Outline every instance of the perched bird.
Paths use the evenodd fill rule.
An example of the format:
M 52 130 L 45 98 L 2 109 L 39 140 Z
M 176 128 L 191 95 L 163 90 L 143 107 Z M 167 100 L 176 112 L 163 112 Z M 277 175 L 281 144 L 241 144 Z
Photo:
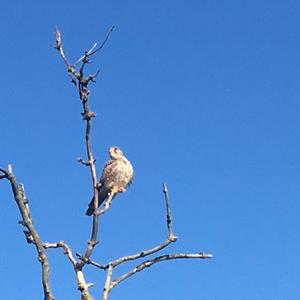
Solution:
M 107 161 L 104 166 L 101 177 L 98 183 L 98 207 L 106 200 L 110 198 L 110 201 L 117 193 L 126 191 L 126 187 L 131 184 L 133 176 L 134 171 L 132 166 L 130 162 L 123 154 L 122 150 L 115 146 L 111 146 L 109 149 L 110 160 Z M 86 215 L 90 216 L 94 213 L 95 209 L 94 204 L 94 197 L 89 204 Z

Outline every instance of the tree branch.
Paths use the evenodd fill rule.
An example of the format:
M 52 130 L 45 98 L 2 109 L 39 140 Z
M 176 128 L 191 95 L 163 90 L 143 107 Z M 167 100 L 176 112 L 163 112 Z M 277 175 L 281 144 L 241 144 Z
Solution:
M 42 282 L 44 294 L 44 300 L 54 300 L 50 286 L 49 279 L 49 265 L 47 256 L 44 249 L 43 244 L 34 225 L 33 226 L 33 221 L 28 208 L 28 200 L 25 195 L 24 186 L 19 184 L 17 180 L 12 171 L 11 165 L 9 165 L 7 171 L 1 168 L 0 170 L 3 174 L 0 179 L 6 178 L 10 182 L 15 200 L 18 206 L 22 219 L 21 224 L 28 230 L 24 231 L 28 243 L 32 243 L 35 245 L 38 255 L 38 260 L 40 261 L 42 268 Z
M 177 239 L 177 237 L 173 235 L 172 226 L 171 209 L 170 210 L 169 198 L 168 189 L 166 183 L 164 183 L 163 186 L 163 192 L 165 197 L 165 201 L 167 216 L 167 220 L 168 238 L 169 240 L 173 240 L 176 241 Z
M 58 242 L 53 243 L 45 242 L 44 241 L 43 246 L 45 249 L 54 248 L 62 248 L 65 255 L 66 254 L 68 256 L 69 260 L 75 269 L 77 262 L 73 255 L 71 248 L 67 245 L 65 241 L 60 241 Z
M 88 60 L 90 56 L 91 56 L 103 48 L 108 40 L 110 35 L 111 35 L 112 31 L 114 30 L 115 26 L 112 26 L 108 31 L 104 40 L 98 48 L 97 47 L 97 43 L 93 43 L 95 44 L 89 50 L 84 53 L 84 55 L 79 58 L 74 65 L 75 66 L 79 64 L 81 62 Z
M 151 266 L 156 263 L 168 260 L 175 259 L 182 259 L 193 258 L 206 259 L 214 257 L 210 254 L 206 254 L 201 252 L 202 253 L 179 253 L 162 255 L 145 261 L 136 266 L 135 268 L 116 279 L 111 282 L 110 288 L 112 288 L 133 275 Z
M 102 296 L 102 300 L 107 300 L 108 298 L 109 293 L 111 288 L 111 284 L 112 276 L 113 266 L 111 265 L 109 265 L 106 277 L 106 281 L 105 282 Z

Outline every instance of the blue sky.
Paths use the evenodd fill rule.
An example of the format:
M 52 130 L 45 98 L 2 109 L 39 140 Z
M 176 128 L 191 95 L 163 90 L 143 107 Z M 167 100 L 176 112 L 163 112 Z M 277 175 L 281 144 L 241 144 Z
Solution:
M 196 299 L 221 300 L 296 299 L 300 291 L 299 269 L 300 265 L 299 218 L 300 84 L 300 5 L 298 1 L 168 1 L 50 1 L 12 1 L 3 3 L 0 15 L 1 56 L 2 60 L 0 167 L 11 163 L 19 180 L 24 183 L 30 202 L 33 218 L 43 240 L 48 241 L 66 240 L 76 252 L 83 252 L 90 233 L 91 219 L 83 215 L 92 194 L 88 169 L 76 163 L 76 157 L 85 157 L 84 126 L 80 116 L 81 104 L 66 74 L 64 66 L 57 54 L 49 45 L 53 42 L 53 32 L 56 25 L 62 30 L 66 54 L 73 62 L 96 41 L 101 41 L 111 24 L 116 28 L 104 50 L 93 61 L 90 71 L 100 68 L 101 75 L 91 89 L 91 107 L 97 114 L 92 127 L 93 151 L 97 159 L 98 174 L 107 158 L 107 148 L 111 145 L 120 145 L 135 167 L 135 179 L 129 191 L 117 197 L 108 213 L 101 219 L 99 243 L 94 253 L 94 259 L 103 262 L 156 245 L 166 238 L 165 215 L 161 184 L 166 181 L 169 186 L 175 233 L 180 239 L 165 252 L 189 252 L 206 251 L 214 254 L 215 259 L 207 261 L 186 260 L 158 264 L 130 279 L 113 290 L 110 299 Z M 1 293 L 7 299 L 42 299 L 40 269 L 34 248 L 25 243 L 19 216 L 7 182 L 0 181 L 0 220 L 3 245 L 0 249 L 0 271 Z M 48 250 L 55 299 L 78 298 L 72 267 L 59 250 Z M 98 300 L 104 276 L 100 271 L 86 268 L 87 280 L 95 283 L 92 293 Z M 119 269 L 119 275 L 135 264 Z

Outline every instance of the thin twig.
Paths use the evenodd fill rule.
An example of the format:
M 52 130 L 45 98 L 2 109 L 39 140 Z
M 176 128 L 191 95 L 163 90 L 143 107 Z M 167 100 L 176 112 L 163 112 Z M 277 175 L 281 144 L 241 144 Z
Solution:
M 61 34 L 58 28 L 56 26 L 55 35 L 55 45 L 53 47 L 59 51 L 64 62 L 69 69 L 69 67 L 70 65 L 66 57 L 64 52 L 62 43 Z
M 177 237 L 173 235 L 172 227 L 172 223 L 171 212 L 169 201 L 169 197 L 167 185 L 165 182 L 163 185 L 163 192 L 165 197 L 165 201 L 167 216 L 167 220 L 168 238 L 170 240 L 175 239 L 176 241 Z
M 89 57 L 96 53 L 97 52 L 102 49 L 108 40 L 110 35 L 114 29 L 115 27 L 116 26 L 112 26 L 108 31 L 104 40 L 98 48 L 97 47 L 97 43 L 93 43 L 95 44 L 89 50 L 85 52 L 85 54 L 80 57 L 76 62 L 74 65 L 75 66 L 79 64 L 81 62 L 85 60 Z
M 86 264 L 90 264 L 93 265 L 98 268 L 103 270 L 107 270 L 109 266 L 109 264 L 105 265 L 99 264 L 99 263 L 95 261 L 90 259 L 86 260 L 84 256 L 83 257 L 80 253 L 76 253 L 76 256 L 81 260 L 85 261 Z
M 152 259 L 147 260 L 141 263 L 131 270 L 118 278 L 112 281 L 111 284 L 110 288 L 112 288 L 119 284 L 121 282 L 125 280 L 138 272 L 139 272 L 151 266 L 156 263 L 168 260 L 175 259 L 186 259 L 191 258 L 196 259 L 194 258 L 203 259 L 208 259 L 214 257 L 210 254 L 200 253 L 177 253 L 173 254 L 168 254 L 159 256 Z
M 4 169 L 0 168 L 0 172 L 4 174 L 2 175 L 0 175 L 0 179 L 4 179 L 7 178 L 7 171 Z

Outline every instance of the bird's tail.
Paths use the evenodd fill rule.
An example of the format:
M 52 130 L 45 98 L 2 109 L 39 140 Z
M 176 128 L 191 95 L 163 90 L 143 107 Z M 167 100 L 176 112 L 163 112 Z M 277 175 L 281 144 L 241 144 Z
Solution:
M 89 204 L 88 208 L 86 212 L 87 217 L 88 216 L 91 216 L 94 212 L 95 209 L 94 204 L 94 197 L 93 197 Z
M 98 207 L 105 201 L 108 196 L 109 192 L 109 190 L 102 187 L 99 191 L 98 196 Z M 91 216 L 94 212 L 95 210 L 94 201 L 94 197 L 93 197 L 88 206 L 86 213 L 87 216 Z

